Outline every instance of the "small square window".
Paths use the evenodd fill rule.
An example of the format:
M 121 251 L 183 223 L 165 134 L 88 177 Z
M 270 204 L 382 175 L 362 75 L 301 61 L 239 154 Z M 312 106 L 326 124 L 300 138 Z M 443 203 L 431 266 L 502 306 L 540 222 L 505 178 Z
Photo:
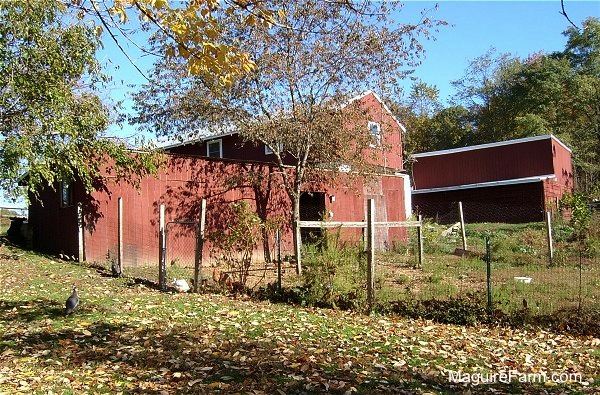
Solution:
M 73 205 L 73 201 L 72 184 L 68 182 L 62 181 L 60 183 L 60 203 L 61 207 L 69 207 Z
M 381 128 L 379 123 L 369 121 L 368 124 L 369 133 L 370 133 L 372 139 L 372 143 L 369 145 L 372 147 L 376 147 L 381 145 Z
M 274 153 L 266 144 L 265 147 L 265 155 L 270 155 Z M 278 145 L 279 152 L 280 154 L 283 150 L 283 143 L 279 142 Z
M 222 146 L 222 141 L 223 140 L 220 139 L 216 140 L 208 141 L 206 147 L 207 145 L 207 155 L 208 157 L 221 158 L 223 157 Z

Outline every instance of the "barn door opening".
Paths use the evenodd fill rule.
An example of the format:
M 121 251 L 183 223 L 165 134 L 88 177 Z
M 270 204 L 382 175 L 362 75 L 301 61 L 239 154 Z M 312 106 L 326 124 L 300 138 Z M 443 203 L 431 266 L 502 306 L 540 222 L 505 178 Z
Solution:
M 300 221 L 320 221 L 324 219 L 325 207 L 325 192 L 303 192 L 300 196 Z M 322 239 L 322 228 L 301 228 L 301 235 L 302 243 L 319 243 Z
M 198 223 L 190 221 L 175 221 L 166 223 L 166 262 L 167 266 L 171 266 L 194 267 L 197 251 Z

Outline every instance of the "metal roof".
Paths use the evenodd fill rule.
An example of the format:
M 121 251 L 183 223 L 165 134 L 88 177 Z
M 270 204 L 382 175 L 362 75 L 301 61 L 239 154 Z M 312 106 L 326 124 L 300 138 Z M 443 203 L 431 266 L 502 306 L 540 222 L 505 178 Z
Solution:
M 551 134 L 546 135 L 538 136 L 517 139 L 485 144 L 476 145 L 444 150 L 426 152 L 422 153 L 418 153 L 411 155 L 413 158 L 417 158 L 450 154 L 468 151 L 477 150 L 501 146 L 507 145 L 518 144 L 534 141 L 542 140 L 547 139 L 553 139 L 571 153 L 573 151 L 563 143 L 555 136 Z

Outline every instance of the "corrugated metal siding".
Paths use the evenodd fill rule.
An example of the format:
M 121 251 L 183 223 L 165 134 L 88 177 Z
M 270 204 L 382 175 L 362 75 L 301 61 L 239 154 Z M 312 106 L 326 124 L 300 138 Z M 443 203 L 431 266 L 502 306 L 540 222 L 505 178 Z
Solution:
M 413 164 L 413 181 L 415 189 L 423 189 L 480 183 L 485 182 L 514 179 L 535 176 L 554 174 L 553 149 L 552 139 L 548 139 L 532 141 L 519 144 L 506 145 L 433 156 L 420 157 Z

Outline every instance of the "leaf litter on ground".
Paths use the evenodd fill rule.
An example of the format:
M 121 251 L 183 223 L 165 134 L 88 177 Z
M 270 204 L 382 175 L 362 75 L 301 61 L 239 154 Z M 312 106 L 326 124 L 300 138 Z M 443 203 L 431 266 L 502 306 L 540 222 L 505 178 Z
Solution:
M 131 286 L 124 280 L 103 276 L 83 265 L 55 261 L 33 254 L 25 254 L 18 260 L 0 260 L 0 394 L 109 393 L 203 394 L 208 393 L 279 394 L 304 394 L 405 393 L 410 394 L 475 393 L 597 393 L 600 389 L 600 339 L 588 337 L 578 337 L 536 329 L 516 329 L 488 326 L 471 327 L 439 324 L 428 321 L 386 316 L 369 316 L 350 312 L 272 304 L 211 294 L 166 294 L 140 285 Z M 62 305 L 73 283 L 80 289 L 81 304 L 74 316 L 62 316 Z M 555 373 L 563 382 L 552 380 Z

